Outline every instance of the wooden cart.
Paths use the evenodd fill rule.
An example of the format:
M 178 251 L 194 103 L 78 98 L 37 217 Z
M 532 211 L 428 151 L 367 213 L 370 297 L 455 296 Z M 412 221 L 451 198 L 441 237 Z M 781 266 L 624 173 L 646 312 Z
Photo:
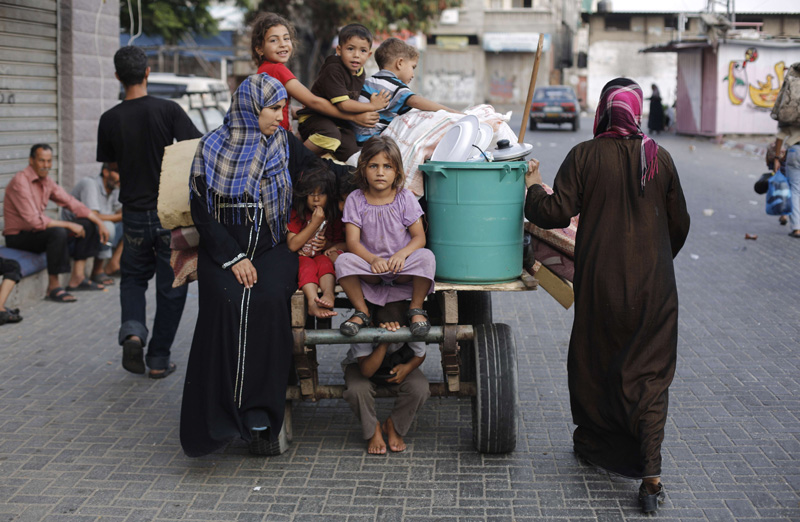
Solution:
M 307 317 L 305 296 L 299 290 L 291 300 L 294 361 L 298 382 L 288 387 L 285 422 L 279 438 L 280 453 L 286 450 L 291 439 L 291 405 L 294 400 L 312 401 L 343 397 L 344 385 L 321 385 L 318 381 L 317 346 L 349 343 L 422 341 L 439 344 L 443 374 L 442 382 L 430 382 L 431 396 L 467 396 L 472 398 L 473 441 L 477 451 L 484 453 L 506 453 L 514 450 L 517 438 L 518 413 L 516 344 L 513 332 L 507 324 L 493 323 L 491 292 L 536 290 L 539 282 L 524 271 L 519 279 L 509 283 L 478 285 L 463 285 L 436 282 L 436 292 L 427 299 L 426 306 L 433 327 L 425 337 L 414 337 L 406 326 L 394 332 L 375 327 L 363 328 L 355 337 L 348 337 L 331 328 L 331 320 Z M 337 298 L 335 308 L 353 308 L 347 299 Z M 388 389 L 378 387 L 377 397 L 389 397 Z

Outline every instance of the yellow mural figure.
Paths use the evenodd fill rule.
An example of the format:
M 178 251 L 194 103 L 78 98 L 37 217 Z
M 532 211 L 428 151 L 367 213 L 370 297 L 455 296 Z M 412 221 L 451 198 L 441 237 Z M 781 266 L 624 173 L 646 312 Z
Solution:
M 772 74 L 767 74 L 765 83 L 757 80 L 758 88 L 754 87 L 753 85 L 749 85 L 749 92 L 751 101 L 758 107 L 769 108 L 773 107 L 783 83 L 785 68 L 785 63 L 782 61 L 777 63 L 774 67 L 777 77 L 777 86 L 773 89 Z
M 728 93 L 729 99 L 733 105 L 741 105 L 744 101 L 746 97 L 748 84 L 747 75 L 745 68 L 747 61 L 742 62 L 734 61 L 729 61 L 728 76 L 722 80 L 728 80 Z

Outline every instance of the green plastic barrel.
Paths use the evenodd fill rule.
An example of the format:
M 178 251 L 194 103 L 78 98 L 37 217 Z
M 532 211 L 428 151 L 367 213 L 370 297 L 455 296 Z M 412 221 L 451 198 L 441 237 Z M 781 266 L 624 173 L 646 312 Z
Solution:
M 522 270 L 523 210 L 525 193 L 524 180 L 527 164 L 523 161 L 510 162 L 428 162 L 418 167 L 426 174 L 426 189 L 428 224 L 427 246 L 436 256 L 436 280 L 444 282 L 467 284 L 487 284 L 512 281 L 519 277 Z

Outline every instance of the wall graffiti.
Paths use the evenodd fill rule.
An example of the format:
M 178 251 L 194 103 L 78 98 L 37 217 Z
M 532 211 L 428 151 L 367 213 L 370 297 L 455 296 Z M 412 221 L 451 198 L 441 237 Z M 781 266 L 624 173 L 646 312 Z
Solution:
M 727 75 L 722 81 L 728 82 L 727 93 L 729 101 L 736 106 L 741 105 L 749 98 L 754 106 L 764 109 L 770 109 L 774 104 L 783 82 L 785 67 L 784 61 L 780 61 L 774 64 L 775 77 L 769 73 L 764 76 L 759 76 L 754 64 L 748 70 L 747 65 L 756 62 L 759 56 L 757 48 L 749 47 L 745 52 L 745 58 L 741 61 L 733 60 L 729 61 Z M 759 80 L 763 77 L 764 81 Z
M 427 72 L 423 80 L 423 92 L 431 99 L 445 103 L 454 105 L 463 104 L 470 105 L 475 103 L 476 88 L 475 73 L 466 73 L 441 70 L 433 71 Z
M 508 103 L 514 101 L 515 93 L 515 86 L 516 76 L 509 78 L 500 75 L 497 71 L 494 71 L 490 80 L 489 94 L 493 102 Z
M 4 104 L 13 105 L 16 103 L 15 94 L 16 93 L 0 89 L 0 104 Z

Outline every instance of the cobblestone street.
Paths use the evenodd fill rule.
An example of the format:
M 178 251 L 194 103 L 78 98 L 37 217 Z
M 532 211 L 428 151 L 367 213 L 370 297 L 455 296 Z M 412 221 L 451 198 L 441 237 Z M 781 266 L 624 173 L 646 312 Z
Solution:
M 242 441 L 200 460 L 183 456 L 177 435 L 184 374 L 197 311 L 197 285 L 192 285 L 173 353 L 179 371 L 163 381 L 152 380 L 123 371 L 116 339 L 119 317 L 119 285 L 103 293 L 81 293 L 77 305 L 38 301 L 23 309 L 24 322 L 0 328 L 0 521 L 146 521 L 153 520 L 296 521 L 440 521 L 629 520 L 643 518 L 635 498 L 639 483 L 610 477 L 577 460 L 572 451 L 566 356 L 573 316 L 544 291 L 493 294 L 494 321 L 509 324 L 515 332 L 519 367 L 520 427 L 516 451 L 507 455 L 483 455 L 473 451 L 470 399 L 431 398 L 408 433 L 406 453 L 367 456 L 358 423 L 343 399 L 293 404 L 293 442 L 286 454 L 271 458 L 253 458 Z M 763 161 L 744 150 L 720 147 L 706 140 L 662 135 L 654 138 L 674 155 L 693 221 L 687 244 L 675 260 L 680 299 L 679 356 L 663 450 L 663 476 L 668 498 L 657 516 L 664 520 L 800 520 L 800 242 L 786 236 L 790 229 L 764 213 L 764 197 L 753 193 L 752 185 L 765 169 Z M 542 129 L 527 136 L 541 162 L 545 181 L 550 184 L 560 162 L 574 142 L 589 138 L 591 123 L 585 119 L 582 133 Z M 345 346 L 320 347 L 320 379 L 323 384 L 341 384 Z M 431 345 L 424 371 L 432 381 L 442 381 L 437 347 Z M 379 415 L 389 413 L 390 399 L 379 399 Z M 745 240 L 745 233 L 758 235 L 757 241 Z

